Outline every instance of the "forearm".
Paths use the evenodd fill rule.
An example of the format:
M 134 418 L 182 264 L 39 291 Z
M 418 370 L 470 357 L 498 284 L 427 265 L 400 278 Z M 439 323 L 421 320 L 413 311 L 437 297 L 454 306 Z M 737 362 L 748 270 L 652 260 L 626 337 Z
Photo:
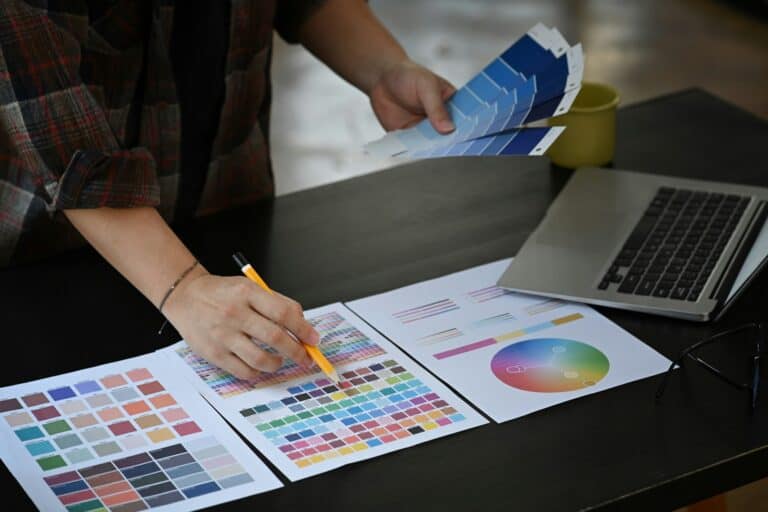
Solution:
M 305 22 L 299 31 L 299 42 L 346 80 L 367 94 L 378 81 L 382 74 L 407 58 L 405 51 L 373 13 L 366 2 L 362 0 L 328 0 L 325 4 Z
M 135 286 L 150 301 L 157 306 L 170 286 L 196 260 L 154 208 L 98 208 L 88 209 L 64 210 L 65 215 L 96 250 L 119 272 Z M 195 269 L 194 274 L 198 275 L 206 272 L 200 267 Z

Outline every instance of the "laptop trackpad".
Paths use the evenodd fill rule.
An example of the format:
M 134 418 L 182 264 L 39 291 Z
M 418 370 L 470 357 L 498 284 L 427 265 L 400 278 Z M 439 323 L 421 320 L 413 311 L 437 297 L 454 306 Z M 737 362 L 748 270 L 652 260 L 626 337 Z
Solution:
M 571 251 L 586 252 L 593 255 L 610 253 L 627 237 L 637 218 L 637 212 L 633 213 L 611 209 L 589 208 L 562 208 L 546 219 L 534 236 L 534 241 L 537 245 Z

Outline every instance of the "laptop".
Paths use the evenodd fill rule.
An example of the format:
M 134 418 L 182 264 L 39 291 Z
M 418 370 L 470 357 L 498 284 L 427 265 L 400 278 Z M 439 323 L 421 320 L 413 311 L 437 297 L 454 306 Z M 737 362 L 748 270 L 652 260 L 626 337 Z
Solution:
M 581 168 L 575 172 L 498 282 L 499 286 L 516 291 L 697 321 L 706 321 L 721 316 L 765 264 L 768 251 L 768 228 L 764 231 L 768 190 L 764 188 L 599 168 Z

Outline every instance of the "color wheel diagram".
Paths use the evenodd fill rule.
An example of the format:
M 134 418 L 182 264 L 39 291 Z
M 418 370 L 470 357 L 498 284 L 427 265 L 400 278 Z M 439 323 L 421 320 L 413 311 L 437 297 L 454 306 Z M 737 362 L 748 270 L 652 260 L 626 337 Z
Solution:
M 536 338 L 518 342 L 503 348 L 495 354 L 491 361 L 491 370 L 498 379 L 509 386 L 525 391 L 547 393 L 574 391 L 595 385 L 608 374 L 610 363 L 604 353 L 589 344 L 574 340 L 555 338 Z

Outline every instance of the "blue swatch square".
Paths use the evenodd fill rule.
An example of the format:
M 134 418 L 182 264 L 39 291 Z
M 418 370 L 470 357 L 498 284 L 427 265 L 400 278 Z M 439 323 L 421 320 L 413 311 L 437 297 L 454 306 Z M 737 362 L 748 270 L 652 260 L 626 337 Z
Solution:
M 41 429 L 35 426 L 27 427 L 14 431 L 21 441 L 26 441 L 40 438 L 45 436 Z
M 57 450 L 53 446 L 49 441 L 42 441 L 38 442 L 32 443 L 25 445 L 30 454 L 34 456 L 40 455 L 52 452 Z
M 48 394 L 55 400 L 58 401 L 77 396 L 76 393 L 68 386 L 58 388 L 48 390 Z

